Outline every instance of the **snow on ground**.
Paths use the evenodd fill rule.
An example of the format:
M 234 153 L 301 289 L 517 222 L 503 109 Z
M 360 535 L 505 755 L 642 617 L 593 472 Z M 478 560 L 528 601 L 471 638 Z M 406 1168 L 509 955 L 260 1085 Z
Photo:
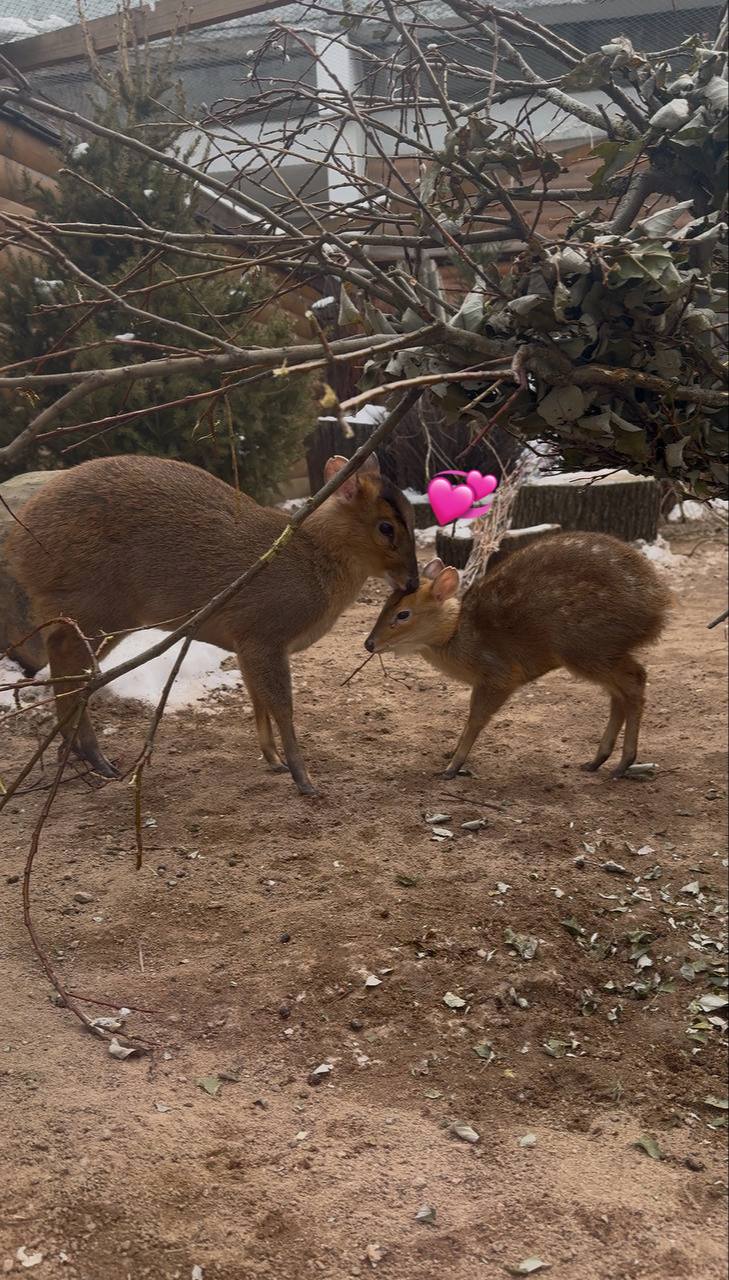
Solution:
M 172 689 L 167 705 L 170 712 L 180 711 L 208 701 L 207 711 L 211 709 L 208 699 L 219 691 L 240 686 L 241 678 L 237 668 L 224 671 L 220 665 L 232 656 L 211 645 L 193 642 Z M 138 701 L 153 708 L 157 703 L 181 646 L 179 642 L 162 656 L 123 676 L 99 693 L 98 697 L 111 696 Z M 129 636 L 100 664 L 104 672 L 137 655 L 163 638 L 164 632 L 149 630 Z M 25 677 L 19 667 L 8 659 L 0 659 L 0 685 L 15 683 Z M 0 708 L 12 708 L 14 704 L 13 691 L 0 689 Z M 30 695 L 23 693 L 23 701 L 41 696 L 48 697 L 48 691 L 34 690 Z M 38 679 L 48 679 L 46 668 Z
M 686 556 L 672 552 L 666 540 L 659 534 L 653 543 L 649 543 L 644 540 L 638 540 L 632 544 L 648 559 L 656 565 L 665 568 L 676 568 L 684 566 L 687 562 Z
M 685 521 L 701 521 L 709 519 L 716 515 L 725 519 L 729 513 L 729 501 L 718 498 L 707 502 L 700 502 L 692 500 L 688 500 L 678 504 L 672 509 L 668 516 L 668 522 L 677 523 Z

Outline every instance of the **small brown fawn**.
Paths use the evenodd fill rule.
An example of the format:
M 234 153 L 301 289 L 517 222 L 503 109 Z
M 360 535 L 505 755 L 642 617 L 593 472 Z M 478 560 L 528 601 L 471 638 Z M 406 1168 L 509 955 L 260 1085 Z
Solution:
M 21 520 L 8 541 L 9 566 L 28 595 L 37 624 L 56 618 L 72 618 L 95 651 L 107 653 L 129 629 L 158 627 L 172 631 L 239 575 L 270 547 L 288 524 L 283 511 L 262 506 L 196 466 L 162 458 L 123 456 L 92 460 L 56 475 L 18 513 Z M 419 584 L 411 507 L 401 491 L 381 474 L 374 455 L 309 517 L 292 541 L 259 574 L 196 631 L 195 638 L 236 653 L 250 695 L 263 757 L 277 772 L 288 767 L 301 793 L 315 795 L 294 730 L 289 654 L 307 648 L 328 631 L 342 611 L 353 602 L 368 575 L 387 579 L 394 588 L 413 590 Z M 77 633 L 62 621 L 44 631 L 60 722 L 76 708 L 89 665 L 89 653 Z M 86 711 L 75 729 L 75 750 L 98 774 L 114 778 L 119 773 L 102 753 Z M 325 464 L 326 481 L 345 465 L 345 458 L 333 457 Z M 285 763 L 278 754 L 271 719 L 279 728 Z
M 371 652 L 420 652 L 434 666 L 472 687 L 469 718 L 444 776 L 455 777 L 484 727 L 515 690 L 562 666 L 574 675 L 602 686 L 610 696 L 610 716 L 595 756 L 583 769 L 594 772 L 611 756 L 621 727 L 625 724 L 622 756 L 613 776 L 621 778 L 636 759 L 647 672 L 633 651 L 656 640 L 663 629 L 672 596 L 641 552 L 609 536 L 589 533 L 552 533 L 509 555 L 458 599 L 459 573 L 436 559 L 427 566 L 416 592 L 390 596 L 364 646 Z

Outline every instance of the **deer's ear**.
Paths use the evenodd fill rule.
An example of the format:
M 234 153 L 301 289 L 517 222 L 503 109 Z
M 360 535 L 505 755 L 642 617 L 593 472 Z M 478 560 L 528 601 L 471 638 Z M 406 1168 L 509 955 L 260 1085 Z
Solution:
M 422 576 L 434 582 L 437 577 L 443 571 L 445 566 L 440 558 L 434 558 L 426 565 L 422 571 Z
M 341 501 L 350 501 L 356 496 L 358 489 L 357 472 L 347 478 L 332 497 Z M 348 460 L 339 454 L 328 459 L 324 468 L 324 481 L 329 482 L 346 465 Z
M 454 596 L 458 589 L 460 581 L 460 576 L 458 570 L 454 567 L 448 567 L 443 569 L 434 582 L 431 594 L 435 600 L 441 603 Z
M 379 461 L 375 452 L 372 452 L 361 465 L 358 471 L 362 473 L 381 474 Z

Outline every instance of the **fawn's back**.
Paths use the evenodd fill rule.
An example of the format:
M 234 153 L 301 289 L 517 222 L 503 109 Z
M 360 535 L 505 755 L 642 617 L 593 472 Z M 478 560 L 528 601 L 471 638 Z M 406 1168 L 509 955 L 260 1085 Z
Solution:
M 485 645 L 493 653 L 520 664 L 529 679 L 560 665 L 597 674 L 610 669 L 627 653 L 655 641 L 664 626 L 671 595 L 652 566 L 638 550 L 607 535 L 573 532 L 551 534 L 512 554 L 466 593 L 462 603 L 458 633 L 459 647 L 467 649 L 474 660 Z

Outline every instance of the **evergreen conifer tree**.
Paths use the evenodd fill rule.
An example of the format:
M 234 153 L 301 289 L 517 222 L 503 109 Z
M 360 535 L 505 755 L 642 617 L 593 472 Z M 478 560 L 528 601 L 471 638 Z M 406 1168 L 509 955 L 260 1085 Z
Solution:
M 64 251 L 77 267 L 104 284 L 135 288 L 131 301 L 160 318 L 154 321 L 139 320 L 79 281 L 69 269 L 50 258 L 16 258 L 5 268 L 0 286 L 0 363 L 4 365 L 83 347 L 79 367 L 109 367 L 110 351 L 119 365 L 155 358 L 165 349 L 185 348 L 185 337 L 161 323 L 166 316 L 243 346 L 279 346 L 291 340 L 291 328 L 282 309 L 257 320 L 258 305 L 271 294 L 271 282 L 255 267 L 240 271 L 221 249 L 217 265 L 190 254 L 157 251 L 128 239 L 80 234 L 64 238 Z M 38 440 L 21 469 L 64 467 L 102 454 L 145 453 L 181 458 L 222 476 L 258 498 L 273 492 L 300 450 L 302 434 L 316 419 L 309 385 L 302 378 L 227 378 L 231 388 L 225 395 L 164 409 L 153 407 L 222 386 L 220 374 L 194 375 L 117 386 L 94 394 L 55 423 L 53 428 L 89 421 L 89 429 Z M 69 146 L 57 190 L 33 199 L 42 217 L 55 223 L 131 226 L 139 218 L 157 230 L 199 231 L 195 215 L 196 186 L 189 178 L 110 140 L 98 138 Z M 181 102 L 172 80 L 171 55 L 153 65 L 147 46 L 132 42 L 123 47 L 111 77 L 92 61 L 99 99 L 93 116 L 108 127 L 139 136 L 158 149 L 179 147 Z M 0 445 L 10 441 L 36 413 L 60 392 L 55 389 L 5 405 L 0 424 Z M 150 404 L 149 412 L 110 429 L 98 421 L 117 413 L 130 413 Z M 73 353 L 44 361 L 38 371 L 56 371 L 75 367 Z M 174 114 L 159 105 L 176 95 Z

